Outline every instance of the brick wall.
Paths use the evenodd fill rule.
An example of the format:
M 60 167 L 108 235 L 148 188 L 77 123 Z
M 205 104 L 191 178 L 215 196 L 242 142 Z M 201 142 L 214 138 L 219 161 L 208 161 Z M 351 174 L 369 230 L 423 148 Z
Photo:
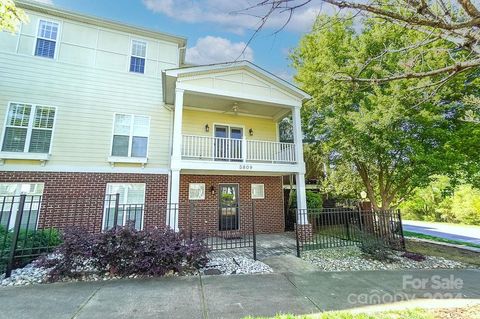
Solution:
M 189 175 L 181 175 L 180 203 L 188 202 L 188 193 L 189 183 L 205 183 L 206 193 L 205 200 L 194 201 L 196 208 L 194 212 L 192 227 L 210 232 L 217 232 L 219 225 L 218 196 L 219 190 L 219 184 L 223 183 L 228 184 L 239 184 L 240 216 L 240 227 L 249 232 L 251 225 L 251 209 L 252 205 L 251 192 L 251 184 L 264 184 L 265 190 L 265 199 L 255 199 L 255 226 L 257 233 L 279 233 L 284 231 L 284 216 L 283 195 L 282 178 L 279 176 L 242 176 L 220 175 Z M 187 223 L 188 219 L 181 209 L 180 225 Z M 213 186 L 215 190 L 215 194 L 211 195 L 211 187 Z
M 39 227 L 63 227 L 71 225 L 81 225 L 92 231 L 97 232 L 101 230 L 105 193 L 107 183 L 146 183 L 145 198 L 144 227 L 164 226 L 168 189 L 168 174 L 132 174 L 110 173 L 80 173 L 46 172 L 0 172 L 0 182 L 32 183 L 37 182 L 44 183 L 43 201 L 39 223 Z

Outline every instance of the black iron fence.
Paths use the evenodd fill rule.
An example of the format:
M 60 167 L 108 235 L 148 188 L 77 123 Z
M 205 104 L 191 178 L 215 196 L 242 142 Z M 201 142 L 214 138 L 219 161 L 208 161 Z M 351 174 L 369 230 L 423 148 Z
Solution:
M 23 265 L 43 254 L 53 251 L 61 242 L 61 234 L 64 229 L 71 227 L 80 227 L 91 233 L 98 233 L 118 226 L 133 225 L 136 229 L 159 228 L 169 228 L 188 237 L 201 236 L 212 250 L 253 247 L 253 255 L 256 260 L 255 209 L 255 202 L 246 202 L 241 205 L 232 205 L 220 208 L 218 204 L 194 202 L 177 204 L 163 203 L 123 203 L 119 194 L 110 194 L 100 198 L 70 198 L 38 195 L 0 196 L 0 274 L 5 271 L 8 278 L 12 269 Z
M 399 210 L 372 211 L 364 211 L 356 209 L 344 209 L 333 208 L 331 209 L 301 209 L 295 210 L 296 222 L 295 228 L 297 244 L 297 255 L 300 256 L 300 251 L 356 245 L 369 238 L 374 238 L 381 241 L 385 244 L 392 248 L 401 250 L 405 249 L 405 244 L 402 227 L 401 215 Z

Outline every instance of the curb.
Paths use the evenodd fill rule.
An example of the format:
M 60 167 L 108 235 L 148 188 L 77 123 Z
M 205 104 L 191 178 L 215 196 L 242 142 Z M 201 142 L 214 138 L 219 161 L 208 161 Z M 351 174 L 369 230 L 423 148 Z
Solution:
M 405 236 L 405 238 L 410 239 L 408 240 L 423 242 L 440 245 L 451 247 L 474 252 L 480 253 L 480 248 L 478 248 L 462 245 L 455 244 L 438 241 L 430 240 L 426 239 L 422 239 L 415 237 L 411 237 Z

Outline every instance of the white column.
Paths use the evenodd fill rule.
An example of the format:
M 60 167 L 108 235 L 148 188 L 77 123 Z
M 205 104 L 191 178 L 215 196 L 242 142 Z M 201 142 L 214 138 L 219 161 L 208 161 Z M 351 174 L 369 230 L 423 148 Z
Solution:
M 174 119 L 173 128 L 173 141 L 172 145 L 171 166 L 173 168 L 180 168 L 181 155 L 182 147 L 182 128 L 183 106 L 184 90 L 177 88 L 175 91 Z
M 170 206 L 167 210 L 167 216 L 166 221 L 172 230 L 178 231 L 178 220 L 179 206 L 180 184 L 181 155 L 182 147 L 182 127 L 183 105 L 184 90 L 177 88 L 175 92 L 174 119 L 171 160 L 170 164 L 171 168 L 170 181 L 170 198 L 169 202 Z
M 297 224 L 303 225 L 304 224 L 308 224 L 306 213 L 307 206 L 306 201 L 305 172 L 305 165 L 303 155 L 303 135 L 301 127 L 301 120 L 300 105 L 293 108 L 292 112 L 293 128 L 295 148 L 295 154 L 298 168 L 298 172 L 296 174 L 296 185 L 297 205 L 297 209 L 299 209 L 299 213 L 297 219 Z

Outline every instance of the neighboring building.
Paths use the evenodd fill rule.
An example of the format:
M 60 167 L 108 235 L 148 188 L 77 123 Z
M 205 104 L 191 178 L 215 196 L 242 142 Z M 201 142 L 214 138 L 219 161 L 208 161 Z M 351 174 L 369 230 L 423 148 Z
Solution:
M 0 196 L 23 193 L 43 195 L 44 199 L 57 197 L 70 198 L 98 198 L 118 193 L 122 204 L 161 205 L 194 202 L 217 207 L 204 221 L 218 228 L 219 221 L 228 219 L 230 229 L 238 228 L 242 212 L 240 206 L 255 200 L 259 232 L 284 232 L 283 175 L 296 174 L 297 185 L 304 185 L 304 169 L 300 109 L 308 94 L 247 61 L 199 66 L 184 66 L 186 42 L 184 38 L 77 14 L 30 2 L 16 2 L 29 15 L 29 22 L 22 25 L 16 35 L 0 31 L 0 117 L 5 119 L 1 127 L 0 176 Z M 166 224 L 182 226 L 182 213 L 143 208 L 135 212 L 137 228 Z M 278 122 L 289 115 L 293 116 L 295 143 L 279 143 Z M 103 215 L 95 218 L 99 227 L 105 228 L 112 224 L 106 208 Z M 298 191 L 298 207 L 305 208 L 305 189 L 301 186 Z M 53 222 L 61 224 L 66 217 L 60 213 Z M 125 223 L 125 217 L 117 223 Z

